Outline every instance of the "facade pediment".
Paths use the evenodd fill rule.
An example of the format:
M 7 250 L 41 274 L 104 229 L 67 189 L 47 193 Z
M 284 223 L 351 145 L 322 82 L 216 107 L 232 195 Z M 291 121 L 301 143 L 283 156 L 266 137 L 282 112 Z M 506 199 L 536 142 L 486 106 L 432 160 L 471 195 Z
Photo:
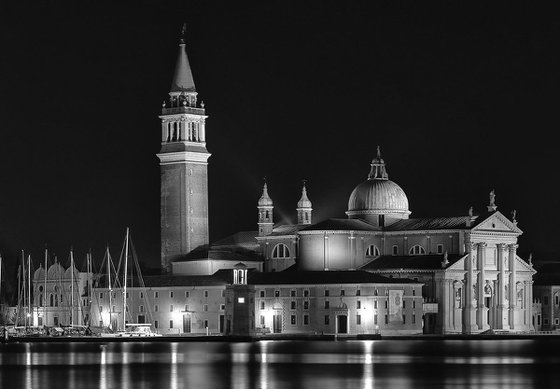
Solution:
M 473 232 L 495 232 L 508 233 L 521 234 L 522 232 L 518 227 L 501 213 L 498 211 L 496 211 L 475 225 L 471 230 Z

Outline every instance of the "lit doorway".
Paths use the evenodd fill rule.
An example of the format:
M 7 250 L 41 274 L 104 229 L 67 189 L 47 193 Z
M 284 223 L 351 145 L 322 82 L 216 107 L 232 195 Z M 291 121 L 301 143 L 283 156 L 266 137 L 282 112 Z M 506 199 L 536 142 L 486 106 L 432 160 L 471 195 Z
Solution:
M 184 315 L 183 316 L 183 332 L 186 333 L 191 333 L 191 316 L 190 314 L 186 314 Z
M 347 319 L 347 315 L 337 315 L 337 333 L 340 334 L 345 334 L 348 332 Z

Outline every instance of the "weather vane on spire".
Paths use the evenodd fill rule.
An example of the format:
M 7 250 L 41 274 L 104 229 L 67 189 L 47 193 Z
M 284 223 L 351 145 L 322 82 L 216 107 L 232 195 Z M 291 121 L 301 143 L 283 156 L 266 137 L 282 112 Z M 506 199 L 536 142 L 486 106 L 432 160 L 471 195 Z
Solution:
M 380 147 L 378 144 L 377 149 L 377 158 L 380 159 L 381 157 Z
M 186 29 L 186 23 L 184 23 L 182 27 L 181 34 L 180 43 L 183 44 L 185 43 Z

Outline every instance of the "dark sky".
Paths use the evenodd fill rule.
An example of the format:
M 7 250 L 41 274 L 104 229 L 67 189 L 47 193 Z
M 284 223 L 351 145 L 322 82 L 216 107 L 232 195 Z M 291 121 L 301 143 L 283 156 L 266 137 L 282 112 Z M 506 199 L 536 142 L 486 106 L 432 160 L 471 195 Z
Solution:
M 457 1 L 408 2 L 286 1 L 237 2 L 185 1 L 139 1 L 127 6 L 101 2 L 80 2 L 0 5 L 0 132 L 0 252 L 12 264 L 23 248 L 38 262 L 45 244 L 65 262 L 72 245 L 80 262 L 89 248 L 98 261 L 107 242 L 117 257 L 128 225 L 141 260 L 151 265 L 159 264 L 159 110 L 170 86 L 181 24 L 187 22 L 187 48 L 197 89 L 207 108 L 207 146 L 212 155 L 209 162 L 210 235 L 214 241 L 236 231 L 256 229 L 256 202 L 261 193 L 262 177 L 267 176 L 276 219 L 295 220 L 295 207 L 300 195 L 301 179 L 307 179 L 316 222 L 329 217 L 343 217 L 351 190 L 367 177 L 376 146 L 380 144 L 390 177 L 407 193 L 413 217 L 466 215 L 471 204 L 477 213 L 485 211 L 489 191 L 495 188 L 499 210 L 508 216 L 514 207 L 522 231 L 519 252 L 545 256 L 557 252 L 559 198 L 557 141 L 559 96 L 558 23 L 550 10 L 538 9 L 528 2 L 500 2 L 492 7 Z

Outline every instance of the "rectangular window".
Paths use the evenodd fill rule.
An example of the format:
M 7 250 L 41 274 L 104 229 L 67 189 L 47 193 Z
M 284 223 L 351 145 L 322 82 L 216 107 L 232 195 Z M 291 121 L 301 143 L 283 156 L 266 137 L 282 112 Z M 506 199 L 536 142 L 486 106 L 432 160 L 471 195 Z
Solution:
M 378 316 L 376 313 L 374 316 L 374 324 L 377 325 L 378 323 Z
M 555 297 L 555 304 L 558 305 L 559 305 L 559 297 L 557 294 Z
M 356 323 L 357 325 L 361 325 L 361 315 L 358 314 L 356 317 Z
M 329 290 L 327 289 L 325 289 L 324 294 L 324 296 L 329 296 Z
M 309 297 L 309 290 L 307 289 L 306 288 L 303 292 L 303 296 L 305 297 Z
M 385 324 L 388 324 L 388 315 L 385 315 Z
M 406 315 L 403 314 L 402 318 L 403 320 L 403 324 L 406 324 Z
M 145 306 L 141 305 L 139 307 L 139 312 L 144 312 L 144 307 Z
M 374 292 L 374 296 L 378 296 L 378 289 L 375 289 Z
M 169 323 L 169 328 L 172 329 L 173 327 L 173 320 L 170 320 Z
M 209 323 L 208 320 L 204 320 L 204 328 L 208 328 L 209 327 Z
M 329 309 L 330 305 L 328 300 L 327 299 L 324 303 L 324 307 L 325 309 Z
M 188 312 L 189 310 L 189 306 L 187 303 L 185 306 L 185 312 Z
M 378 309 L 378 302 L 376 299 L 374 302 L 374 309 Z
M 290 296 L 292 297 L 296 297 L 296 290 L 291 290 L 290 292 Z
M 412 291 L 412 296 L 415 296 L 416 295 L 416 291 L 414 288 Z
M 296 325 L 296 315 L 291 315 L 291 325 Z
M 157 320 L 155 320 L 154 322 L 154 326 L 157 330 L 159 324 Z
M 330 317 L 329 315 L 325 315 L 324 317 L 324 321 L 325 325 L 329 325 L 330 323 Z
M 223 310 L 221 311 L 225 310 L 225 304 L 221 304 L 220 306 L 220 310 Z
M 126 297 L 128 300 L 129 296 L 129 292 L 126 292 Z
M 361 302 L 359 299 L 357 302 L 357 309 L 361 309 Z
M 416 316 L 414 313 L 412 316 L 412 324 L 416 324 Z
M 437 247 L 437 254 L 443 254 L 443 244 L 438 244 Z
M 406 302 L 404 299 L 402 302 L 402 308 L 405 309 L 406 307 Z
M 296 301 L 291 301 L 291 305 L 290 309 L 295 310 L 296 308 Z
M 237 302 L 240 303 L 245 303 L 245 298 L 243 297 L 238 297 Z
M 548 318 L 544 318 L 543 323 L 544 321 L 544 325 L 548 325 L 549 323 L 549 322 Z
M 279 290 L 275 290 L 274 292 L 274 296 L 276 297 L 280 297 L 280 292 Z
M 345 290 L 343 289 L 341 289 L 340 294 L 340 296 L 345 296 Z
M 262 290 L 260 292 L 260 297 L 263 298 L 265 297 L 265 292 L 266 291 Z
M 174 292 L 172 291 L 169 292 L 169 297 L 172 298 L 174 298 Z
M 173 312 L 174 310 L 174 309 L 173 305 L 170 305 L 170 312 Z
M 208 311 L 208 304 L 203 304 L 203 311 L 206 312 Z
M 260 315 L 260 322 L 261 326 L 264 326 L 265 324 L 265 317 L 264 315 Z
M 388 309 L 388 300 L 385 300 L 385 309 Z
M 260 309 L 263 310 L 265 309 L 265 303 L 266 302 L 262 301 L 260 303 Z
M 140 299 L 143 299 L 143 292 L 140 292 L 139 297 L 140 295 Z
M 309 308 L 309 300 L 304 300 L 303 307 L 304 310 L 308 310 Z
M 158 310 L 158 305 L 155 305 L 154 307 L 154 311 L 157 312 Z
M 154 298 L 159 298 L 159 292 L 155 291 L 157 292 L 154 292 Z
M 103 293 L 99 293 L 99 298 L 102 299 L 103 299 Z
M 393 247 L 392 245 L 392 253 L 394 256 L 398 255 L 398 246 L 394 245 Z
M 361 296 L 361 290 L 359 289 L 357 289 L 356 294 L 356 296 Z
M 416 308 L 415 300 L 413 300 L 412 305 L 413 303 L 412 307 L 413 309 Z
M 309 325 L 309 315 L 307 314 L 306 313 L 303 317 L 303 324 L 305 325 Z
M 204 293 L 204 297 L 207 298 L 208 298 L 209 294 L 208 290 L 205 290 Z
M 185 291 L 185 298 L 189 298 L 190 296 L 190 292 L 189 291 Z

